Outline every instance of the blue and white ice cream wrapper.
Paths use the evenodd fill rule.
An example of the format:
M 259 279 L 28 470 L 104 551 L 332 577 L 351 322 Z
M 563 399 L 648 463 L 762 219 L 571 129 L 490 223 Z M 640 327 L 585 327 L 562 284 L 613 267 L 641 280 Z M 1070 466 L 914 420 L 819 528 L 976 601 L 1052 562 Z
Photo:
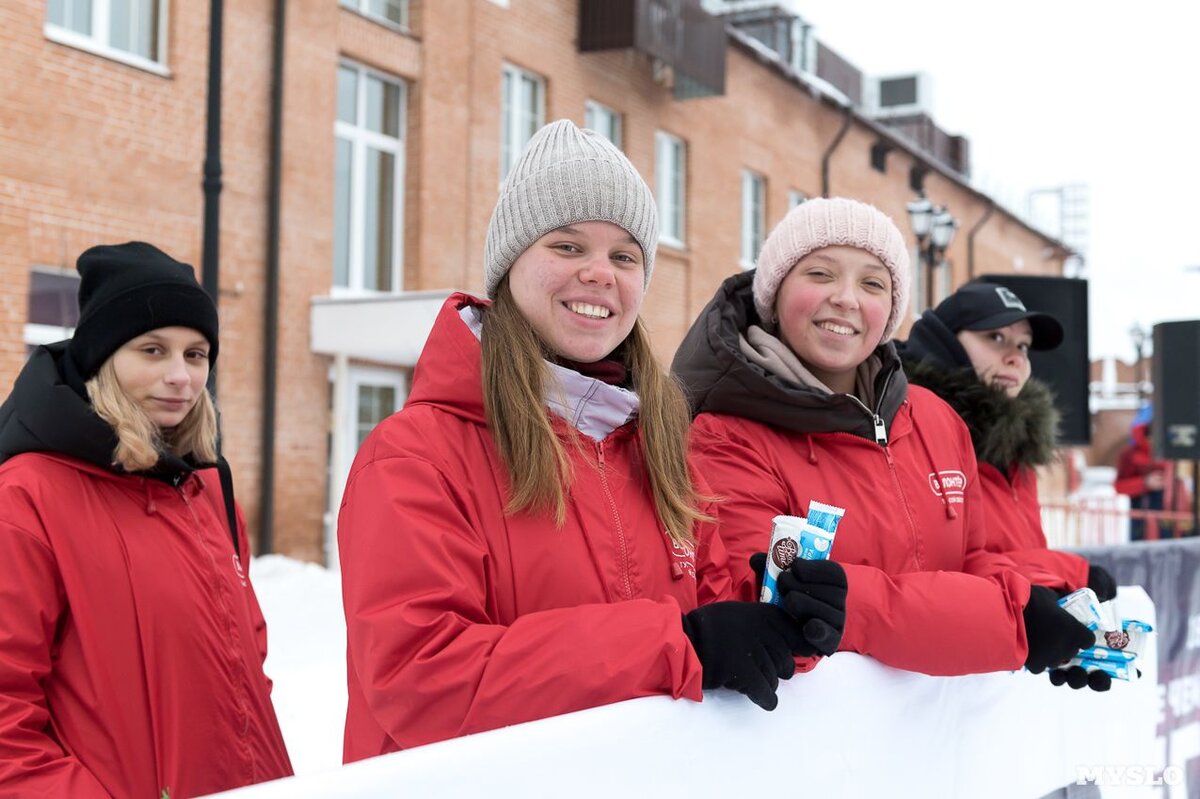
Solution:
M 846 510 L 815 501 L 810 501 L 807 516 L 798 541 L 799 547 L 798 557 L 805 560 L 824 560 L 829 558 L 838 525 Z

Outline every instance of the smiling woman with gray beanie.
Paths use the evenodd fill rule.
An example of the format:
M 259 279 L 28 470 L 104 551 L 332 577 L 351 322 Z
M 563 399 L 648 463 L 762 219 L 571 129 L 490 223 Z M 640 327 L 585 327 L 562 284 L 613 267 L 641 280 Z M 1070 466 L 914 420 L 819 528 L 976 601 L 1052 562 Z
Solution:
M 1029 667 L 1038 672 L 1070 656 L 1093 639 L 1087 629 L 1055 604 L 1054 594 L 1017 574 L 1008 558 L 985 551 L 979 482 L 970 436 L 958 415 L 926 389 L 908 386 L 892 339 L 906 313 L 910 276 L 907 244 L 891 219 L 870 205 L 842 197 L 807 201 L 789 212 L 767 238 L 756 269 L 727 279 L 684 339 L 673 364 L 698 414 L 691 430 L 696 462 L 722 502 L 721 533 L 743 596 L 753 594 L 756 577 L 750 558 L 768 547 L 775 515 L 806 516 L 811 500 L 845 509 L 827 561 L 796 560 L 778 581 L 784 607 L 799 610 L 826 604 L 841 638 L 823 642 L 821 652 L 855 651 L 894 667 L 943 676 Z
M 724 550 L 686 459 L 687 407 L 676 387 L 655 361 L 638 316 L 653 269 L 657 232 L 656 207 L 647 185 L 623 153 L 602 137 L 562 119 L 536 133 L 505 180 L 488 229 L 482 276 L 491 303 L 462 293 L 448 298 L 420 357 L 406 407 L 377 426 L 362 445 L 348 479 L 338 525 L 348 639 L 349 693 L 344 756 L 349 761 L 488 729 L 651 694 L 700 700 L 702 688 L 729 686 L 772 708 L 778 679 L 792 674 L 794 653 L 805 651 L 798 624 L 777 607 L 725 601 L 731 589 Z

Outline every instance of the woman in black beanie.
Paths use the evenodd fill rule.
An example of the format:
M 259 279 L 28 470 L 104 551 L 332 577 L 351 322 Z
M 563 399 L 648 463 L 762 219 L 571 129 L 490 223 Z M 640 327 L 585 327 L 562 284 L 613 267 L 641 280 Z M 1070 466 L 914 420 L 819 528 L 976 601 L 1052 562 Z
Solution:
M 0 589 L 0 794 L 88 797 L 127 796 L 179 797 L 206 794 L 288 775 L 292 772 L 261 665 L 266 653 L 265 625 L 247 576 L 248 540 L 233 500 L 227 465 L 218 457 L 216 412 L 205 385 L 219 347 L 216 306 L 195 280 L 192 268 L 146 243 L 91 247 L 78 259 L 80 320 L 72 339 L 36 349 L 0 410 L 0 560 L 7 570 Z

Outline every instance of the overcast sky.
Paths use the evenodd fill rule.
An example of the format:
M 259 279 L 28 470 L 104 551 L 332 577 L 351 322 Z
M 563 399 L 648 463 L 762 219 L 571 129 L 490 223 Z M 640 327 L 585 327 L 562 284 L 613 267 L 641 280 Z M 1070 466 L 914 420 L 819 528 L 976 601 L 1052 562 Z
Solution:
M 925 0 L 919 3 L 851 2 L 844 0 L 792 0 L 794 7 L 816 30 L 816 36 L 870 76 L 926 72 L 931 79 L 934 119 L 946 131 L 968 137 L 975 185 L 1012 208 L 1024 210 L 1029 190 L 1082 182 L 1090 187 L 1089 279 L 1092 357 L 1110 354 L 1133 360 L 1129 330 L 1135 320 L 1147 327 L 1157 321 L 1200 318 L 1200 193 L 1200 4 L 1193 1 L 1141 4 L 1055 0 L 1018 0 L 984 5 L 956 0 Z

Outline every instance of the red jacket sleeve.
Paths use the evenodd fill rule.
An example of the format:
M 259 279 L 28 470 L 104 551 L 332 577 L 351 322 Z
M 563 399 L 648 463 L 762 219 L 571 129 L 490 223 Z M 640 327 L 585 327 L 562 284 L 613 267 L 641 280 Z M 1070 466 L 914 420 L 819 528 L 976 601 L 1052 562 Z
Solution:
M 1014 573 L 1003 570 L 1003 577 L 985 578 L 957 572 L 915 572 L 892 576 L 871 565 L 843 564 L 848 582 L 846 625 L 840 649 L 871 656 L 890 666 L 937 675 L 955 675 L 1021 667 L 1027 651 L 1021 612 L 1028 599 L 1028 582 Z M 724 435 L 719 423 L 701 415 L 691 429 L 697 462 L 720 499 L 720 534 L 725 543 L 741 598 L 750 599 L 756 580 L 747 563 L 749 555 L 765 549 L 770 536 L 771 520 L 776 514 L 792 512 L 785 480 L 752 448 Z M 981 563 L 996 564 L 985 554 Z
M 403 748 L 646 695 L 659 694 L 701 699 L 701 666 L 682 629 L 680 607 L 672 601 L 633 600 L 611 604 L 592 604 L 527 613 L 506 626 L 494 618 L 489 600 L 488 549 L 458 491 L 431 463 L 412 457 L 394 457 L 367 463 L 350 477 L 338 524 L 349 659 L 377 724 Z
M 1070 592 L 1087 586 L 1090 563 L 1084 558 L 1072 553 L 1044 548 L 1013 550 L 1005 553 L 1015 564 L 1017 570 L 1032 583 L 1057 590 Z
M 727 550 L 718 532 L 719 509 L 717 503 L 712 501 L 712 490 L 707 482 L 693 466 L 692 471 L 693 483 L 702 500 L 702 511 L 710 520 L 698 522 L 694 527 L 696 553 L 695 558 L 697 574 L 697 606 L 739 598 Z
M 53 553 L 41 539 L 7 522 L 0 522 L 0 563 L 4 563 L 5 575 L 0 582 L 0 757 L 0 795 L 81 797 L 85 799 L 110 796 L 96 778 L 79 760 L 68 754 L 48 733 L 52 725 L 43 687 L 52 670 L 52 651 L 56 626 L 66 604 Z

